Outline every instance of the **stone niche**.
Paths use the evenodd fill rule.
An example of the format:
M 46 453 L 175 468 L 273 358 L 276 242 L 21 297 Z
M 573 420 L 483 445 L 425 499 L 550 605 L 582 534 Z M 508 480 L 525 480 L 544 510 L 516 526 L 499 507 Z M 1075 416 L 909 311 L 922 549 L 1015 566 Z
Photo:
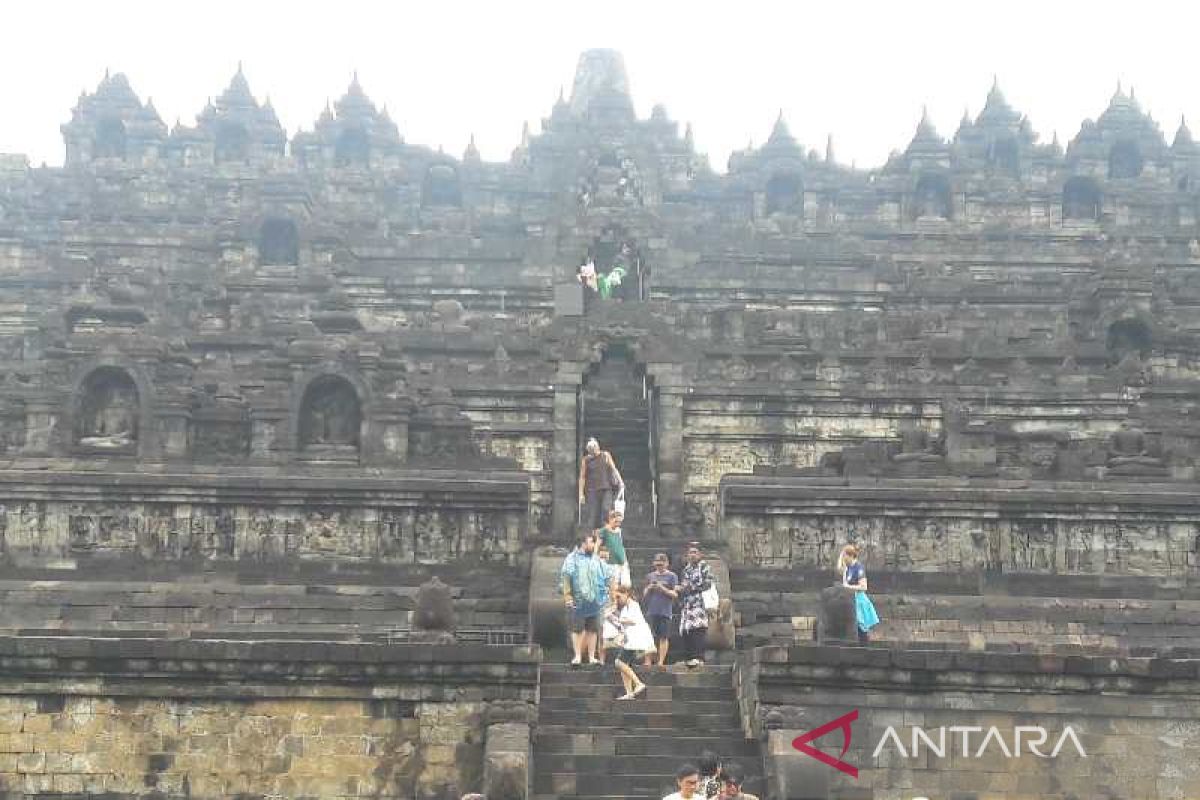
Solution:
M 362 442 L 363 410 L 357 391 L 349 381 L 339 376 L 327 375 L 315 379 L 306 388 L 300 406 L 298 424 L 298 444 L 301 455 L 309 459 L 357 462 Z
M 74 406 L 73 444 L 82 452 L 98 454 L 135 454 L 138 447 L 141 411 L 138 388 L 128 372 L 116 367 L 100 367 L 87 375 L 80 385 Z
M 1022 489 L 980 480 L 968 485 L 920 486 L 900 480 L 855 481 L 844 479 L 734 476 L 722 480 L 719 539 L 728 543 L 734 563 L 768 567 L 831 567 L 844 543 L 857 543 L 868 567 L 901 571 L 972 571 L 1180 576 L 1200 574 L 1200 506 L 1192 492 L 1167 484 L 1115 487 L 1109 484 L 1037 483 Z

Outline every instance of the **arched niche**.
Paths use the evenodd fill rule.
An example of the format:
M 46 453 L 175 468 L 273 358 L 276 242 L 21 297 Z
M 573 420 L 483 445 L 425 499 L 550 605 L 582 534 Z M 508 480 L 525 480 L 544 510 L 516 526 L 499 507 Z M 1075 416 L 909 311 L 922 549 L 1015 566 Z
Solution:
M 125 159 L 127 144 L 126 130 L 124 124 L 120 119 L 113 117 L 107 117 L 100 120 L 96 126 L 93 157 L 98 158 Z
M 341 132 L 335 143 L 335 163 L 339 166 L 354 166 L 365 167 L 370 165 L 370 140 L 365 130 L 359 127 L 351 127 Z
M 136 451 L 139 436 L 140 398 L 136 384 L 128 372 L 118 367 L 105 366 L 97 368 L 88 374 L 80 384 L 75 402 L 73 439 L 76 445 L 90 451 L 119 453 Z
M 989 164 L 998 172 L 1010 175 L 1018 175 L 1020 171 L 1019 147 L 1016 138 L 1012 136 L 1002 136 L 990 142 L 988 156 Z
M 249 135 L 244 125 L 230 122 L 220 125 L 217 130 L 215 138 L 214 156 L 217 163 L 234 163 L 245 162 L 249 155 Z
M 768 215 L 776 213 L 793 214 L 803 214 L 803 184 L 799 175 L 792 173 L 779 173 L 772 176 L 767 182 L 765 189 L 765 210 Z
M 435 164 L 427 170 L 422 186 L 421 204 L 425 207 L 460 207 L 462 203 L 462 197 L 461 186 L 457 169 L 447 164 Z
M 1129 179 L 1138 177 L 1143 171 L 1144 161 L 1137 143 L 1130 140 L 1122 140 L 1113 144 L 1110 150 L 1109 157 L 1108 174 L 1110 179 Z
M 357 454 L 361 445 L 362 411 L 361 401 L 354 386 L 347 379 L 334 375 L 324 375 L 314 379 L 306 387 L 300 404 L 298 426 L 298 444 L 301 451 L 310 455 L 342 455 Z
M 950 219 L 952 210 L 951 187 L 948 179 L 945 175 L 937 174 L 927 174 L 920 177 L 915 187 L 913 199 L 913 219 L 925 218 Z
M 1062 202 L 1062 214 L 1064 220 L 1099 220 L 1101 211 L 1102 195 L 1099 187 L 1093 179 L 1085 177 L 1078 176 L 1070 179 L 1064 184 Z
M 296 225 L 292 220 L 284 217 L 270 217 L 265 220 L 260 228 L 258 246 L 261 265 L 296 265 L 299 261 L 299 238 Z
M 1150 329 L 1144 322 L 1134 319 L 1122 319 L 1111 324 L 1108 329 L 1106 339 L 1106 345 L 1111 360 L 1118 361 L 1127 355 L 1136 354 L 1140 357 L 1147 357 L 1152 349 L 1152 335 Z

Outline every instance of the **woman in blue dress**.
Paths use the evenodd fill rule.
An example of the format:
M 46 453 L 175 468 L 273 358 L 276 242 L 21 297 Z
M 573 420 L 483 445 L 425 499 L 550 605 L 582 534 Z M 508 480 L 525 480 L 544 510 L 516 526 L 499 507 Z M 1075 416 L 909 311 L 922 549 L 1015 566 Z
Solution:
M 855 607 L 859 641 L 863 643 L 869 642 L 871 629 L 878 625 L 880 620 L 874 605 L 867 594 L 868 584 L 864 567 L 858 558 L 858 549 L 853 545 L 846 545 L 841 552 L 838 561 L 838 570 L 842 574 L 843 586 L 856 592 Z

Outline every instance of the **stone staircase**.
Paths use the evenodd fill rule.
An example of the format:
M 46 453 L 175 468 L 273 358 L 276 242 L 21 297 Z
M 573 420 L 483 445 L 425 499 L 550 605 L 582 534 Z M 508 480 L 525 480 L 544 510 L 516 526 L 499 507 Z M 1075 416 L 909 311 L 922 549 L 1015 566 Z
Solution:
M 538 800 L 657 800 L 674 791 L 673 771 L 684 762 L 694 763 L 702 752 L 709 749 L 724 759 L 740 762 L 750 778 L 745 789 L 761 796 L 762 759 L 758 742 L 743 737 L 731 666 L 708 666 L 691 671 L 679 666 L 664 670 L 637 668 L 648 689 L 634 701 L 615 701 L 623 689 L 613 666 L 571 668 L 560 663 L 542 666 L 539 716 L 533 751 L 534 764 L 533 799 Z
M 636 364 L 626 352 L 615 348 L 606 357 L 603 363 L 587 379 L 584 391 L 584 409 L 583 432 L 585 437 L 595 437 L 604 449 L 612 453 L 627 487 L 627 525 L 646 526 L 652 524 L 653 510 L 651 497 L 653 477 L 651 472 L 649 442 L 650 423 L 648 401 L 643 395 L 643 378 Z

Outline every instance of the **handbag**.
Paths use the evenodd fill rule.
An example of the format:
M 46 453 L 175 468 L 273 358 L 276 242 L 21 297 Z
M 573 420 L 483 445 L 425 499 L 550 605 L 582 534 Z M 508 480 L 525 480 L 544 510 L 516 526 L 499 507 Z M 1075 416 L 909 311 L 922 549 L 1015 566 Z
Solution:
M 703 605 L 706 611 L 717 611 L 719 608 L 720 598 L 714 579 L 711 583 L 709 588 L 701 593 Z
M 612 504 L 612 510 L 624 515 L 626 510 L 625 490 L 623 486 L 622 486 Z
M 619 480 L 617 470 L 611 454 L 607 451 L 604 453 L 605 465 L 609 485 L 612 490 L 619 490 L 623 489 L 623 483 Z

